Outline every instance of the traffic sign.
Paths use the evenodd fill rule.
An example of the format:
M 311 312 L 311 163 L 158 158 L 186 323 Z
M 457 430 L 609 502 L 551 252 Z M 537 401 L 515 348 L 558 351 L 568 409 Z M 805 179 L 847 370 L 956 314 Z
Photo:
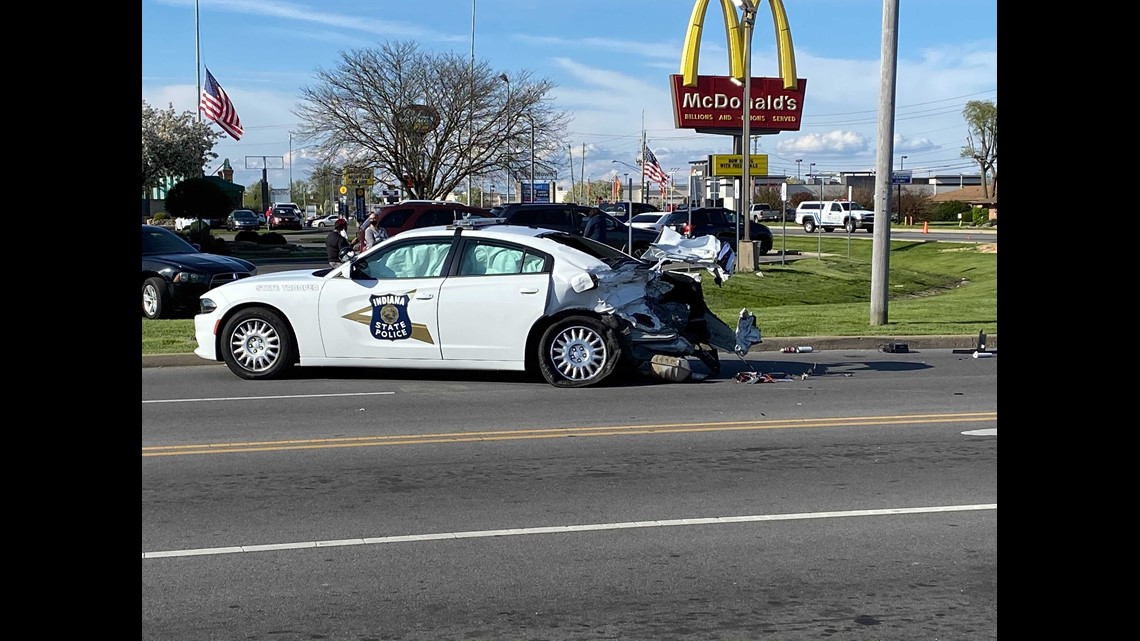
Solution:
M 900 170 L 892 172 L 891 179 L 891 184 L 893 185 L 912 184 L 912 172 L 909 170 Z
M 349 186 L 363 186 L 370 187 L 376 184 L 376 180 L 374 174 L 374 169 L 370 167 L 354 167 L 344 166 L 342 176 L 344 185 Z

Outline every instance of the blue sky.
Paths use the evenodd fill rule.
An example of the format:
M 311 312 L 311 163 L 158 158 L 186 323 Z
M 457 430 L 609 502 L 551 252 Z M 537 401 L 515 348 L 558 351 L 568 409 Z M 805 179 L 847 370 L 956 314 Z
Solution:
M 215 147 L 218 165 L 228 157 L 240 185 L 259 181 L 261 169 L 245 170 L 246 157 L 282 156 L 285 169 L 267 172 L 273 186 L 286 187 L 290 177 L 290 132 L 299 126 L 293 111 L 302 87 L 314 85 L 315 69 L 334 69 L 341 51 L 373 47 L 388 41 L 416 40 L 425 49 L 471 55 L 510 77 L 525 70 L 556 85 L 549 97 L 571 117 L 566 144 L 573 149 L 577 179 L 584 144 L 587 178 L 598 180 L 631 170 L 611 160 L 635 164 L 643 130 L 662 167 L 682 180 L 691 161 L 731 151 L 731 136 L 709 135 L 674 127 L 668 77 L 679 72 L 682 43 L 694 0 L 575 0 L 561 3 L 530 0 L 437 0 L 428 3 L 387 0 L 198 0 L 198 57 L 230 95 L 246 133 L 239 142 L 223 137 Z M 793 175 L 806 175 L 812 162 L 817 172 L 868 171 L 876 165 L 883 0 L 784 0 L 794 45 L 798 75 L 808 80 L 801 130 L 761 137 L 758 152 L 769 155 L 769 173 Z M 968 100 L 997 100 L 997 0 L 899 0 L 894 168 L 906 154 L 904 167 L 917 175 L 977 173 L 977 166 L 959 156 L 968 134 L 961 112 Z M 195 39 L 195 0 L 142 0 L 142 98 L 156 108 L 197 111 L 198 98 Z M 728 75 L 720 2 L 709 2 L 698 67 L 703 75 Z M 768 2 L 761 1 L 752 48 L 752 76 L 779 76 Z M 295 139 L 292 150 L 292 180 L 304 179 L 315 161 Z M 559 182 L 570 183 L 569 169 Z

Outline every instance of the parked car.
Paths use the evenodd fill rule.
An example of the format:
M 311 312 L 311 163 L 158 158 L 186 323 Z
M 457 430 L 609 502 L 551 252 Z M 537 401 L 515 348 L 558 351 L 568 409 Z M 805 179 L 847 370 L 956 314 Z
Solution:
M 332 227 L 338 219 L 343 218 L 337 214 L 331 214 L 326 216 L 313 219 L 309 221 L 309 226 L 315 228 Z
M 629 213 L 632 206 L 633 216 L 643 213 L 654 212 L 659 211 L 659 208 L 649 203 L 622 201 L 616 202 L 605 202 L 599 203 L 598 207 L 618 220 L 624 223 L 629 220 Z
M 267 225 L 269 230 L 286 229 L 298 230 L 302 229 L 302 221 L 299 208 L 295 205 L 288 203 L 278 203 L 271 206 L 267 214 Z
M 635 215 L 630 223 L 632 227 L 648 229 L 658 233 L 663 225 L 663 219 L 668 212 L 650 212 Z
M 265 212 L 256 212 L 258 218 L 259 224 L 263 225 L 267 225 L 267 217 Z
M 225 228 L 231 231 L 251 230 L 256 231 L 260 230 L 261 224 L 258 219 L 256 212 L 246 209 L 239 209 L 231 212 L 226 220 Z
M 142 225 L 142 311 L 144 316 L 151 319 L 169 318 L 176 315 L 196 312 L 199 308 L 199 296 L 208 290 L 256 274 L 256 266 L 243 259 L 201 252 L 199 246 L 189 243 L 178 234 L 160 226 Z
M 458 220 L 471 217 L 480 218 L 491 218 L 490 210 L 455 202 L 443 201 L 411 200 L 381 207 L 378 212 L 380 226 L 384 228 L 390 237 L 411 229 L 450 224 Z
M 212 289 L 201 296 L 201 312 L 194 319 L 197 356 L 224 363 L 234 375 L 248 380 L 281 378 L 293 367 L 331 366 L 524 371 L 540 375 L 554 387 L 571 388 L 602 384 L 621 366 L 645 371 L 654 356 L 697 357 L 719 374 L 719 350 L 730 354 L 760 341 L 753 315 L 741 313 L 742 325 L 735 331 L 708 309 L 699 277 L 639 260 L 603 244 L 573 234 L 542 228 L 500 224 L 482 225 L 470 219 L 453 225 L 413 229 L 389 238 L 337 267 L 322 270 L 304 269 L 265 274 Z M 717 284 L 729 275 L 716 252 L 692 253 L 692 263 L 718 272 Z M 740 349 L 737 336 L 755 336 Z M 690 250 L 677 243 L 678 254 Z
M 507 224 L 535 226 L 562 231 L 578 235 L 583 235 L 587 219 L 594 210 L 604 217 L 606 229 L 604 243 L 614 248 L 619 249 L 635 257 L 640 257 L 657 239 L 658 234 L 650 230 L 627 226 L 612 216 L 596 208 L 572 203 L 512 203 L 504 206 L 499 215 Z
M 679 209 L 670 213 L 663 223 L 686 237 L 698 237 L 706 235 L 713 235 L 736 251 L 736 239 L 739 232 L 740 239 L 746 236 L 742 223 L 738 232 L 736 211 L 722 207 L 704 207 L 691 209 Z M 771 230 L 763 224 L 751 223 L 748 230 L 752 240 L 757 241 L 757 255 L 766 255 L 773 248 L 773 236 Z

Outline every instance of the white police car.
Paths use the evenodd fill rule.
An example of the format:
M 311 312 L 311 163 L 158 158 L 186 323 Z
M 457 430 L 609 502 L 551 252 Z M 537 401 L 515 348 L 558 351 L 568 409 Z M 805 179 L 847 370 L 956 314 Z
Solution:
M 535 227 L 459 223 L 402 232 L 335 268 L 267 273 L 215 288 L 202 295 L 195 325 L 198 357 L 224 362 L 233 373 L 244 379 L 276 378 L 293 366 L 333 366 L 525 371 L 539 373 L 554 387 L 581 387 L 601 383 L 621 362 L 646 370 L 654 356 L 697 357 L 718 373 L 718 349 L 742 354 L 760 340 L 758 328 L 746 326 L 733 330 L 706 308 L 700 277 L 662 267 L 673 260 L 704 266 L 718 284 L 731 273 L 734 254 L 713 237 L 695 239 L 667 236 L 646 254 L 658 262 L 638 259 L 580 236 Z

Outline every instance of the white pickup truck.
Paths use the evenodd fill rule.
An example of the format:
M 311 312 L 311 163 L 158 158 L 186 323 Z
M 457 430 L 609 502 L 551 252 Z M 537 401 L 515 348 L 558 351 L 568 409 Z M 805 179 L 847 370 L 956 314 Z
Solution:
M 818 227 L 829 233 L 837 228 L 842 228 L 851 233 L 859 229 L 864 229 L 869 232 L 873 232 L 874 212 L 865 208 L 857 202 L 844 200 L 834 200 L 830 201 L 803 201 L 797 207 L 795 217 L 795 224 L 802 225 L 807 233 L 814 233 Z

